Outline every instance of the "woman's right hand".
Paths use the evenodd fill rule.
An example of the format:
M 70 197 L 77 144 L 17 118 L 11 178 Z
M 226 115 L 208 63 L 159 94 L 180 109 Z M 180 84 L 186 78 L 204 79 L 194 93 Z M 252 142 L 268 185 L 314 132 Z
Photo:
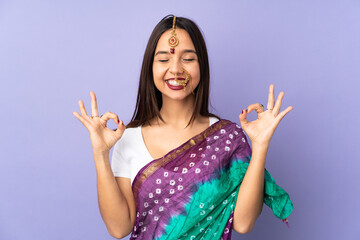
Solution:
M 73 115 L 80 120 L 83 125 L 88 129 L 94 153 L 108 153 L 114 145 L 121 137 L 125 129 L 125 126 L 121 120 L 120 122 L 117 115 L 108 111 L 99 118 L 96 97 L 94 92 L 90 92 L 91 100 L 91 117 L 87 113 L 83 101 L 79 100 L 79 104 L 81 115 L 77 112 L 73 112 Z M 118 126 L 116 130 L 109 129 L 106 125 L 109 119 L 112 119 Z

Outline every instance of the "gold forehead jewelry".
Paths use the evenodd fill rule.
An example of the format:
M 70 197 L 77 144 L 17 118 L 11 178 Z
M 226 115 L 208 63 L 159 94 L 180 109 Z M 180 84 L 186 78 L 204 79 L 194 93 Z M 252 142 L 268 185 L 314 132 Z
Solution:
M 173 19 L 173 23 L 171 35 L 173 35 L 168 39 L 168 43 L 170 47 L 170 53 L 173 54 L 174 54 L 175 50 L 175 48 L 179 43 L 179 41 L 177 37 L 176 36 L 175 30 L 176 16 L 174 16 Z

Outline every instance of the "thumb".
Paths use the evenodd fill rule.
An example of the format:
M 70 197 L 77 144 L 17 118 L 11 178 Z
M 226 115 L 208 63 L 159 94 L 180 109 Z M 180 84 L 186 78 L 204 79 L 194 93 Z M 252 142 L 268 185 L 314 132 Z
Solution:
M 247 118 L 247 110 L 242 110 L 242 112 L 239 116 L 240 123 L 242 128 L 246 127 L 245 126 L 248 122 L 246 116 Z

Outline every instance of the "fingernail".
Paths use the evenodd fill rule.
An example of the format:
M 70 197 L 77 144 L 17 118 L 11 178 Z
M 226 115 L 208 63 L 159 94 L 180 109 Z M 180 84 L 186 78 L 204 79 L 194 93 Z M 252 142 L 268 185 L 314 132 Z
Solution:
M 241 114 L 243 114 L 244 110 L 243 109 Z
M 248 109 L 246 109 L 246 114 L 248 111 Z

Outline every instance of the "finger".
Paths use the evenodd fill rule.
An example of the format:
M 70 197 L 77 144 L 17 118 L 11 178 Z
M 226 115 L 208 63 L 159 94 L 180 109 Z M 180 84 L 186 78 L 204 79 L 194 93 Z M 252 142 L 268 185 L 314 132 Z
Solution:
M 78 119 L 79 119 L 82 124 L 87 128 L 88 124 L 88 123 L 84 117 L 82 116 L 77 112 L 73 112 L 73 115 Z
M 259 114 L 263 112 L 264 112 L 263 106 L 259 103 L 257 103 L 249 105 L 247 109 L 247 113 L 249 113 L 254 110 L 257 112 L 257 115 L 259 119 Z
M 88 116 L 88 115 L 85 108 L 84 104 L 82 100 L 79 100 L 78 102 L 80 110 L 82 116 Z
M 280 119 L 278 120 L 279 122 L 283 119 L 286 114 L 290 112 L 293 108 L 294 107 L 290 106 L 278 114 L 276 118 Z
M 91 115 L 94 116 L 98 116 L 98 113 L 97 102 L 95 93 L 91 91 L 90 93 L 91 99 Z
M 275 115 L 276 117 L 279 112 L 281 107 L 281 103 L 284 96 L 284 92 L 280 92 L 279 94 L 275 105 L 273 111 L 274 117 Z
M 272 110 L 274 107 L 274 84 L 271 84 L 269 87 L 269 91 L 268 100 L 267 109 L 268 109 Z
M 122 119 L 121 121 L 119 121 L 118 127 L 115 131 L 118 135 L 119 138 L 121 138 L 121 135 L 122 137 L 124 130 L 125 132 L 126 127 L 123 123 Z
M 119 124 L 119 120 L 118 115 L 115 114 L 111 112 L 107 112 L 101 116 L 101 119 L 105 121 L 106 123 L 109 119 L 113 119 L 116 124 Z
M 240 123 L 242 128 L 244 128 L 244 126 L 248 123 L 247 118 L 246 119 L 247 114 L 246 110 L 242 110 L 242 112 L 239 116 Z

